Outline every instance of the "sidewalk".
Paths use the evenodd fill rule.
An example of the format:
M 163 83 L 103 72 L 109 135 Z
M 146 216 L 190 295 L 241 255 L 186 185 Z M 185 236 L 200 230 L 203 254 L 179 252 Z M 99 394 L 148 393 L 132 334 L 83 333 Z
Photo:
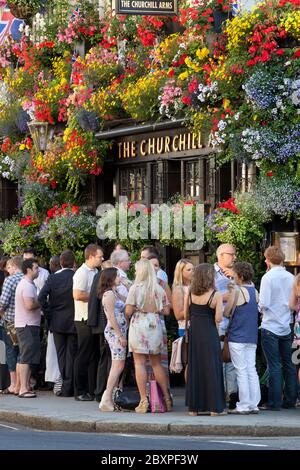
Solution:
M 278 412 L 268 411 L 261 412 L 257 415 L 236 416 L 231 415 L 218 417 L 203 416 L 189 417 L 184 402 L 184 389 L 173 388 L 172 392 L 174 396 L 174 411 L 162 414 L 139 414 L 132 412 L 99 412 L 98 402 L 79 402 L 71 398 L 56 397 L 52 392 L 37 391 L 39 397 L 31 399 L 21 399 L 12 395 L 0 395 L 0 421 L 19 424 L 45 430 L 109 433 L 179 435 L 259 436 L 300 436 L 300 409 L 283 410 Z

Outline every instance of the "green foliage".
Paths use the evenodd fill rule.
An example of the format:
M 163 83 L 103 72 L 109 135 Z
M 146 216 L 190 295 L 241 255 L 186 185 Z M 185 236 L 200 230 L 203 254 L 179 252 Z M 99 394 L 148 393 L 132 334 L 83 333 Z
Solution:
M 62 216 L 57 216 L 42 225 L 40 231 L 40 236 L 44 243 L 47 249 L 51 255 L 58 255 L 63 251 L 70 248 L 75 254 L 77 262 L 78 263 L 83 261 L 83 251 L 86 245 L 96 241 L 96 224 L 95 217 L 89 214 L 83 212 L 79 213 L 74 212 L 70 209 L 66 209 Z
M 14 219 L 6 220 L 0 224 L 0 231 L 2 243 L 2 247 L 3 253 L 11 256 L 18 255 L 22 254 L 25 248 L 31 246 L 35 248 L 39 254 L 45 254 L 45 247 L 43 243 L 39 237 L 39 224 L 38 222 L 31 224 L 27 226 L 21 226 L 20 221 L 16 218 L 12 218 Z
M 59 198 L 59 194 L 55 191 L 51 190 L 48 185 L 43 185 L 37 182 L 25 182 L 22 188 L 22 192 L 24 196 L 21 208 L 22 214 L 24 216 L 31 215 L 33 216 L 37 214 L 46 213 L 49 207 L 51 207 L 56 203 L 60 202 Z

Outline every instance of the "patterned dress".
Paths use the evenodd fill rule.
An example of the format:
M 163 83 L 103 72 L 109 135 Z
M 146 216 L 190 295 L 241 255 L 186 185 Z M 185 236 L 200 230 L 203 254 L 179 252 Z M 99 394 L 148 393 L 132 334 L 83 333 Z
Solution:
M 126 304 L 135 306 L 138 310 L 132 315 L 130 323 L 129 334 L 129 351 L 142 354 L 151 354 L 156 355 L 162 353 L 164 350 L 164 345 L 163 328 L 160 316 L 157 312 L 151 311 L 145 311 L 141 306 L 137 305 L 136 296 L 136 290 L 139 289 L 139 285 L 134 285 L 130 288 L 126 303 Z M 168 305 L 168 300 L 165 292 L 159 285 L 158 302 L 159 306 L 158 311 L 162 310 L 164 306 Z
M 105 338 L 110 348 L 112 360 L 125 360 L 126 358 L 127 347 L 120 344 L 120 338 L 118 338 L 115 332 L 108 319 L 108 321 L 104 332 Z M 115 292 L 115 318 L 119 326 L 122 335 L 126 338 L 127 332 L 128 326 L 127 328 L 127 323 L 124 312 L 125 304 L 122 300 L 121 301 Z

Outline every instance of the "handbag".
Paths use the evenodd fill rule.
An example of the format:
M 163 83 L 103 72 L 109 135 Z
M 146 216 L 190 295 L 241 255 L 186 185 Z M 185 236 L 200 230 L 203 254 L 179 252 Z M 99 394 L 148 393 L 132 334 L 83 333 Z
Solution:
M 222 358 L 224 363 L 227 363 L 231 362 L 231 359 L 229 347 L 228 338 L 227 333 L 224 338 L 222 354 Z
M 119 388 L 117 388 L 114 393 L 113 396 L 113 401 L 118 410 L 123 411 L 121 410 L 128 411 L 134 411 L 137 406 L 139 405 L 140 401 L 140 396 L 139 392 L 135 389 L 130 389 L 128 388 L 123 390 Z
M 186 314 L 185 321 L 185 327 L 184 334 L 181 345 L 181 361 L 184 369 L 186 367 L 188 363 L 189 335 L 189 326 L 190 328 L 189 321 L 189 307 Z M 191 292 L 189 292 L 189 296 L 190 302 L 191 304 Z
M 184 336 L 183 336 L 181 344 L 181 360 L 183 367 L 184 369 L 188 363 L 188 359 L 189 337 L 189 329 L 185 328 Z
M 13 345 L 14 346 L 18 345 L 18 339 L 16 331 L 16 326 L 15 328 L 14 322 L 6 322 L 6 330 L 7 334 L 10 338 Z
M 164 413 L 166 410 L 165 406 L 162 392 L 160 387 L 156 380 L 151 380 L 150 383 L 150 400 L 151 412 L 154 413 Z
M 228 334 L 229 328 L 234 316 L 235 309 L 237 305 L 239 295 L 240 291 L 242 293 L 245 300 L 246 302 L 246 300 L 245 296 L 243 292 L 240 288 L 236 290 L 233 305 L 231 309 L 230 320 L 228 326 L 227 331 L 224 337 L 222 354 L 222 358 L 224 363 L 228 363 L 231 362 L 230 349 L 229 350 Z

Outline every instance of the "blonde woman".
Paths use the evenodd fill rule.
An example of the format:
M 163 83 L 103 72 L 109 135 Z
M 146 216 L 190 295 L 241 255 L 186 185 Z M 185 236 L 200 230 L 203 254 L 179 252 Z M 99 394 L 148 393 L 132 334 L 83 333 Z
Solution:
M 180 338 L 184 335 L 185 324 L 184 315 L 184 296 L 188 293 L 194 271 L 194 267 L 190 260 L 182 258 L 178 261 L 175 268 L 173 285 L 172 288 L 172 305 L 175 317 L 178 322 L 178 332 Z
M 157 283 L 156 274 L 152 264 L 148 259 L 137 261 L 135 266 L 136 272 L 135 282 L 129 291 L 126 303 L 126 315 L 130 317 L 129 338 L 129 351 L 133 353 L 135 368 L 136 381 L 140 395 L 140 405 L 134 410 L 138 413 L 146 413 L 148 410 L 148 402 L 146 386 L 147 382 L 147 370 L 146 365 L 149 357 L 155 378 L 162 390 L 167 411 L 171 411 L 172 407 L 172 401 L 168 389 L 168 383 L 164 368 L 161 363 L 161 359 L 160 355 L 164 348 L 163 339 L 163 330 L 159 314 L 168 315 L 170 310 L 168 300 L 165 292 L 161 286 Z

